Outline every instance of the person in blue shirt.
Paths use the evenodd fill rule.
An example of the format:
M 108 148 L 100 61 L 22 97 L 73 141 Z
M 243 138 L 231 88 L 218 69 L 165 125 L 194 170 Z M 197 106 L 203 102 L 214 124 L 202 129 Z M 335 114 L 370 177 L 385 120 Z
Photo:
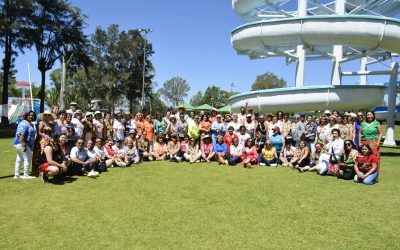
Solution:
M 226 127 L 223 121 L 222 122 L 222 117 L 219 113 L 216 117 L 216 121 L 213 122 L 211 126 L 211 132 L 212 140 L 213 144 L 215 144 L 217 140 L 217 136 L 220 135 L 224 136 L 226 131 Z
M 29 111 L 23 114 L 23 119 L 18 125 L 16 133 L 13 144 L 17 151 L 17 155 L 15 165 L 15 172 L 14 179 L 31 179 L 36 178 L 29 175 L 29 167 L 32 161 L 32 155 L 36 134 L 36 130 L 33 125 L 32 122 L 36 121 L 37 116 L 34 111 Z M 24 174 L 20 178 L 20 170 L 22 163 L 24 166 Z
M 271 137 L 270 135 L 270 140 L 274 148 L 276 149 L 278 162 L 279 162 L 279 159 L 282 152 L 285 147 L 285 140 L 280 131 L 280 127 L 276 126 L 272 129 L 273 131 L 273 133 Z
M 219 165 L 224 164 L 228 164 L 227 158 L 228 152 L 227 144 L 225 143 L 222 135 L 218 135 L 217 137 L 217 141 L 215 144 L 214 149 L 217 160 Z

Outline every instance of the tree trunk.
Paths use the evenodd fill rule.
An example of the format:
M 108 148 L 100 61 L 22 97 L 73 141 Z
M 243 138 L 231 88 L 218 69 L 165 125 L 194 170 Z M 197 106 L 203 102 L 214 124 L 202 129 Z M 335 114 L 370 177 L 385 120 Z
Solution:
M 8 95 L 9 79 L 11 64 L 12 52 L 12 48 L 10 38 L 7 34 L 5 37 L 5 56 L 3 60 L 3 68 L 4 72 L 3 73 L 3 90 L 2 97 L 3 113 L 1 118 L 1 122 L 3 126 L 9 126 L 8 111 Z
M 45 78 L 46 70 L 42 69 L 40 69 L 41 75 L 41 81 L 40 98 L 40 112 L 42 113 L 44 112 L 45 96 Z

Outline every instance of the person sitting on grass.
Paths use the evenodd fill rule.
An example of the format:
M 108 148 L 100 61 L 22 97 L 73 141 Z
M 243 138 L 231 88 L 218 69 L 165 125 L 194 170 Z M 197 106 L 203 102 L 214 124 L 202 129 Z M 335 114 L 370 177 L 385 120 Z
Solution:
M 354 177 L 354 181 L 359 183 L 363 183 L 369 185 L 375 184 L 378 180 L 380 167 L 379 169 L 379 163 L 378 159 L 371 148 L 368 144 L 365 144 L 361 146 L 360 151 L 362 151 L 358 155 L 355 162 L 354 169 L 356 174 Z
M 356 146 L 353 141 L 348 139 L 349 140 L 345 140 L 344 145 L 344 151 L 343 149 L 341 153 L 338 154 L 340 155 L 339 160 L 339 168 L 337 176 L 337 178 L 346 180 L 350 180 L 354 178 L 355 174 L 354 167 L 355 161 L 358 154 L 358 151 L 356 150 Z
M 293 168 L 299 170 L 297 171 L 302 172 L 304 171 L 304 167 L 309 165 L 310 163 L 310 151 L 306 144 L 305 140 L 301 140 L 297 149 L 295 155 L 290 162 L 290 164 L 289 166 Z
M 244 168 L 252 168 L 256 165 L 258 164 L 258 155 L 256 147 L 255 147 L 252 139 L 250 138 L 246 140 L 242 155 L 242 162 L 241 162 L 244 166 Z
M 151 153 L 150 155 L 149 148 L 149 141 L 147 138 L 147 133 L 144 129 L 140 137 L 137 141 L 137 146 L 140 159 L 141 160 L 152 160 Z
M 243 149 L 242 145 L 239 144 L 239 140 L 236 136 L 233 140 L 231 145 L 230 148 L 229 161 L 228 159 L 229 165 L 233 166 L 240 162 L 241 157 L 243 153 Z
M 183 160 L 185 160 L 185 159 L 184 155 L 186 154 L 190 141 L 189 143 L 189 138 L 186 134 L 186 137 L 185 135 L 183 141 L 180 142 L 180 154 Z
M 168 153 L 170 162 L 180 162 L 182 159 L 180 149 L 180 143 L 176 134 L 172 134 L 174 135 L 171 135 L 171 141 L 169 141 L 167 146 L 168 148 Z
M 230 147 L 234 138 L 236 137 L 237 139 L 237 135 L 234 132 L 234 128 L 233 126 L 229 126 L 228 128 L 228 132 L 224 135 L 224 142 L 226 143 L 228 150 L 228 155 L 230 152 Z
M 282 162 L 282 166 L 285 167 L 289 167 L 290 163 L 296 152 L 296 147 L 292 146 L 292 138 L 291 136 L 287 136 L 285 140 L 285 147 L 283 148 L 283 152 L 280 157 L 280 161 Z
M 270 166 L 275 167 L 277 166 L 278 156 L 275 147 L 274 147 L 269 139 L 267 139 L 265 143 L 265 147 L 262 150 L 260 157 L 260 165 L 263 166 Z
M 59 144 L 59 135 L 54 134 L 49 140 L 47 144 L 44 148 L 41 154 L 39 159 L 39 163 L 40 177 L 43 183 L 49 183 L 49 176 L 53 177 L 53 181 L 57 181 L 56 176 L 61 175 L 67 172 L 67 166 L 60 147 Z
M 78 138 L 76 142 L 76 146 L 71 149 L 70 155 L 72 163 L 72 164 L 68 169 L 70 174 L 75 175 L 81 175 L 87 173 L 89 169 L 90 171 L 90 175 L 88 174 L 89 177 L 95 177 L 99 174 L 94 171 L 94 167 L 93 162 L 89 160 L 87 147 L 86 149 L 84 146 L 84 141 L 82 138 Z
M 201 154 L 202 152 L 201 159 L 205 162 L 210 163 L 215 154 L 214 150 L 214 146 L 211 141 L 211 139 L 209 135 L 205 135 L 202 137 L 203 143 L 201 143 Z
M 217 137 L 217 141 L 214 147 L 215 155 L 219 165 L 224 164 L 228 164 L 227 157 L 228 153 L 228 149 L 226 144 L 222 135 L 218 135 Z
M 125 144 L 124 151 L 126 167 L 128 167 L 132 165 L 133 164 L 138 164 L 140 160 L 140 158 L 136 147 L 133 141 L 130 137 L 126 137 L 128 138 L 125 138 Z
M 98 138 L 96 138 L 95 141 L 95 145 L 94 150 L 96 153 L 97 157 L 98 157 L 100 162 L 99 163 L 100 169 L 103 171 L 107 170 L 106 169 L 107 168 L 112 167 L 115 163 L 116 165 L 115 158 L 113 157 L 108 155 L 104 149 L 102 139 Z M 106 167 L 105 169 L 104 168 L 105 167 Z
M 161 134 L 156 137 L 156 141 L 154 145 L 154 148 L 152 154 L 153 158 L 157 161 L 161 161 L 166 159 L 168 155 L 168 148 L 165 142 L 165 138 L 164 134 Z
M 328 166 L 329 156 L 325 151 L 323 147 L 323 142 L 322 142 L 318 140 L 315 144 L 315 151 L 310 154 L 310 163 L 309 165 L 304 167 L 303 170 L 306 171 L 310 171 L 308 172 L 314 171 L 314 170 L 318 172 L 318 174 L 323 175 L 327 170 L 328 169 L 323 166 Z M 326 164 L 321 162 L 324 160 L 324 155 L 326 159 L 327 159 Z
M 125 153 L 123 145 L 122 147 L 122 142 L 121 140 L 117 140 L 115 145 L 113 145 L 113 141 L 110 137 L 106 145 L 104 146 L 106 155 L 108 155 L 109 158 L 111 155 L 114 159 L 116 165 L 120 167 L 126 167 L 125 158 Z
M 198 161 L 201 156 L 201 151 L 199 150 L 199 146 L 197 145 L 196 140 L 195 138 L 191 138 L 189 144 L 186 149 L 186 153 L 184 153 L 184 156 L 185 160 L 189 161 L 189 163 L 199 162 Z
M 94 149 L 94 144 L 93 140 L 88 140 L 86 143 L 86 147 L 89 160 L 91 163 L 91 168 L 89 173 L 87 175 L 91 177 L 97 175 L 102 171 L 98 170 L 100 162 L 100 160 L 95 150 Z

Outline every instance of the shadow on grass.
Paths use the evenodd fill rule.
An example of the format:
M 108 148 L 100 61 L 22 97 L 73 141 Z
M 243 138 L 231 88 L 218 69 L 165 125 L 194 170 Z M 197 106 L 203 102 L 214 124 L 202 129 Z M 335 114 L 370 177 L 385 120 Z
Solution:
M 400 157 L 400 151 L 398 152 L 381 152 L 381 156 L 394 157 Z
M 1 176 L 0 179 L 12 178 L 15 176 L 13 175 L 9 175 L 5 176 Z

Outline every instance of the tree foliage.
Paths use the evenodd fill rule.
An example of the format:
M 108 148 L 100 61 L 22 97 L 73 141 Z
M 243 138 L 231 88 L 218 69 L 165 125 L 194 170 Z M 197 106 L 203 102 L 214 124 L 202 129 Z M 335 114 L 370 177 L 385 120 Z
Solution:
M 252 84 L 251 89 L 252 90 L 272 89 L 275 88 L 282 88 L 286 87 L 286 81 L 283 79 L 275 75 L 275 74 L 271 72 L 267 72 L 265 73 L 257 76 L 256 81 Z
M 31 34 L 30 38 L 35 46 L 38 57 L 38 68 L 41 73 L 41 104 L 40 109 L 42 113 L 44 109 L 45 89 L 45 77 L 46 71 L 50 70 L 56 61 L 61 59 L 66 46 L 78 51 L 87 44 L 86 37 L 83 33 L 84 24 L 84 18 L 79 8 L 73 7 L 65 0 L 35 0 L 31 10 L 30 23 Z
M 191 105 L 195 107 L 198 106 L 205 104 L 203 97 L 203 95 L 202 91 L 199 90 L 195 95 L 191 97 L 190 102 Z
M 158 90 L 160 95 L 168 102 L 174 107 L 178 106 L 179 101 L 182 101 L 184 97 L 188 96 L 188 92 L 190 91 L 190 87 L 186 80 L 180 77 L 174 77 L 164 83 L 162 88 Z
M 216 108 L 220 108 L 228 104 L 229 97 L 235 94 L 235 93 L 223 90 L 218 87 L 214 86 L 208 86 L 204 94 L 203 101 L 203 102 L 211 105 Z
M 13 64 L 16 56 L 26 48 L 31 46 L 31 42 L 28 35 L 29 34 L 29 30 L 26 25 L 30 11 L 31 0 L 0 0 L 0 47 L 3 47 L 4 51 L 4 57 L 2 61 L 3 70 L 2 79 L 2 104 L 7 104 L 8 102 L 9 91 L 8 87 L 10 82 L 9 81 L 11 75 L 11 71 L 14 66 Z M 6 126 L 8 125 L 8 118 L 4 116 L 2 119 L 2 124 Z

